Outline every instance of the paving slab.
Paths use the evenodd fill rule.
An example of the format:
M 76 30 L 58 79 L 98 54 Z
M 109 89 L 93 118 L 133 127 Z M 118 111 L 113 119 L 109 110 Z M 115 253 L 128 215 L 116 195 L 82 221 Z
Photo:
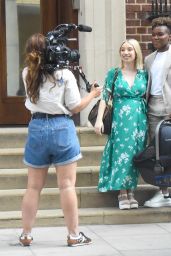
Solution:
M 18 244 L 18 236 L 20 235 L 21 229 L 0 229 L 0 256 L 57 256 L 74 256 L 78 255 L 83 256 L 171 256 L 171 223 L 153 223 L 151 224 L 139 224 L 117 225 L 94 225 L 80 226 L 80 230 L 92 238 L 93 244 L 88 246 L 84 246 L 72 248 L 66 246 L 66 241 L 67 231 L 65 227 L 42 227 L 34 228 L 32 234 L 34 238 L 33 244 L 29 247 L 23 247 Z

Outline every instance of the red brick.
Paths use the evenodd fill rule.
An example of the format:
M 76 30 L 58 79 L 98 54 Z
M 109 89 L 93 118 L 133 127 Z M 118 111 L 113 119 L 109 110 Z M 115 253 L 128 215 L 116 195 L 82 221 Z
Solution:
M 129 13 L 131 12 L 127 13 L 129 12 L 126 13 L 126 18 L 129 19 L 135 19 L 136 17 L 136 13 L 135 12 L 133 13 Z
M 133 3 L 135 3 L 135 0 L 126 0 L 126 4 Z
M 151 42 L 151 35 L 142 35 L 142 41 L 149 42 Z
M 136 34 L 136 27 L 127 27 L 126 29 L 126 33 L 129 34 Z
M 136 3 L 141 4 L 147 3 L 147 0 L 136 0 Z
M 137 19 L 143 20 L 147 20 L 147 19 L 149 16 L 150 15 L 149 12 L 138 12 L 137 15 Z
M 128 36 L 127 34 L 127 39 L 135 39 L 140 42 L 140 35 L 134 34 L 129 34 Z
M 152 23 L 148 20 L 141 20 L 141 25 L 144 26 L 150 26 L 151 24 Z
M 147 5 L 142 5 L 141 7 L 141 11 L 146 12 L 150 12 L 151 10 L 151 5 L 149 4 Z
M 141 6 L 139 5 L 135 5 L 131 4 L 133 5 L 127 5 L 126 8 L 126 12 L 140 12 L 141 8 Z
M 142 27 L 137 27 L 137 33 L 146 34 L 148 30 L 147 27 L 144 27 L 140 26 Z
M 127 26 L 131 26 L 132 27 L 136 26 L 140 26 L 140 20 L 127 20 L 126 23 Z

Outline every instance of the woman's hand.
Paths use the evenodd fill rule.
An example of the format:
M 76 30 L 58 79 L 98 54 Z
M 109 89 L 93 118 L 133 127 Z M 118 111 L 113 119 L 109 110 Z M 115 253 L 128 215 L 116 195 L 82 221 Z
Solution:
M 103 116 L 106 105 L 106 104 L 104 100 L 101 100 L 99 106 L 98 113 L 96 121 L 94 128 L 96 134 L 102 135 L 103 131 L 104 131 L 104 127 L 103 123 L 102 119 L 103 121 Z
M 102 135 L 102 133 L 104 129 L 103 121 L 96 121 L 94 128 L 96 134 L 101 135 Z
M 92 84 L 90 94 L 91 92 L 94 96 L 94 98 L 99 97 L 100 96 L 102 91 L 102 87 L 99 86 L 96 82 L 96 81 Z

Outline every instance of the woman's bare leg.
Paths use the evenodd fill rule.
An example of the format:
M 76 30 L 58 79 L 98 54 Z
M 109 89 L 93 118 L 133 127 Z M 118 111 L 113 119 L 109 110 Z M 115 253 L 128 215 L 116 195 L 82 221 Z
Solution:
M 29 166 L 28 173 L 28 180 L 27 189 L 23 198 L 22 205 L 22 217 L 23 233 L 30 233 L 35 221 L 40 195 L 40 193 L 45 184 L 48 168 L 39 169 L 37 168 L 30 168 Z
M 75 161 L 74 163 L 62 166 L 60 166 L 56 167 L 58 186 L 60 190 L 60 194 L 61 206 L 63 210 L 65 220 L 67 228 L 68 228 L 68 233 L 72 235 L 78 235 L 78 208 L 77 197 L 75 189 L 76 175 L 76 170 L 77 164 Z

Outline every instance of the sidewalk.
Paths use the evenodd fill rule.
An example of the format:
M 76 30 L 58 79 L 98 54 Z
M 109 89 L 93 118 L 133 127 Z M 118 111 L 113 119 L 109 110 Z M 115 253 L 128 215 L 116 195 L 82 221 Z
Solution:
M 110 225 L 95 225 L 81 226 L 80 229 L 93 239 L 93 244 L 91 245 L 72 248 L 66 246 L 66 239 L 67 233 L 65 227 L 34 228 L 33 233 L 34 241 L 31 247 L 21 247 L 18 243 L 18 237 L 21 230 L 17 229 L 0 229 L 0 256 L 171 256 L 171 223 L 156 223 L 157 224 Z

